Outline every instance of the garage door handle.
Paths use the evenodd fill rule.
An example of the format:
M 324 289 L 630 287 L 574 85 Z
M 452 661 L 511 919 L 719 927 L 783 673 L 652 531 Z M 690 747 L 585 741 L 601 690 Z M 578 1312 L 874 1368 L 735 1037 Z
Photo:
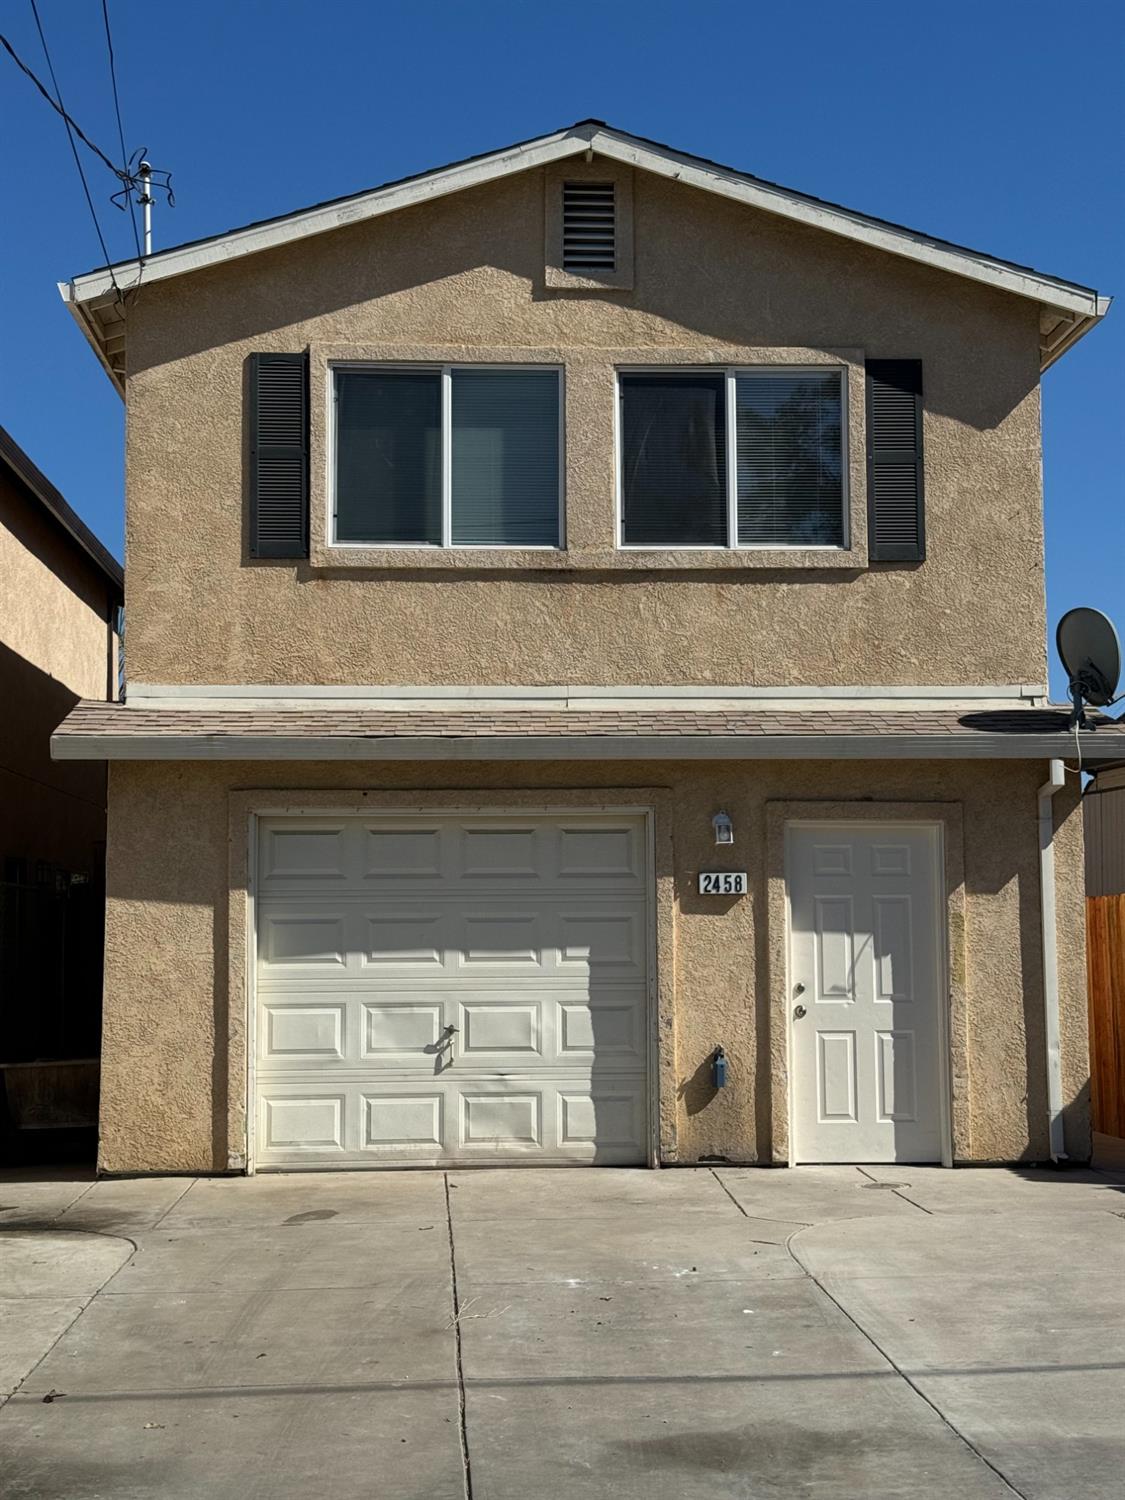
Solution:
M 443 1035 L 452 1037 L 451 1036 L 458 1033 L 458 1028 L 448 1023 L 444 1028 Z

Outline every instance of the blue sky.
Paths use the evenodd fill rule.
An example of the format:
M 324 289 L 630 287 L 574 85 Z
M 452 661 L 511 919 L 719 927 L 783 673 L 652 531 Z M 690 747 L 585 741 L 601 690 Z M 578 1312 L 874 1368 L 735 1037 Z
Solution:
M 154 165 L 173 169 L 177 208 L 156 210 L 156 248 L 351 192 L 592 116 L 807 192 L 1125 297 L 1125 184 L 1122 119 L 1125 90 L 1125 5 L 1119 0 L 945 0 L 929 8 L 877 0 L 808 0 L 799 7 L 753 0 L 603 0 L 589 8 L 495 0 L 109 0 L 128 148 L 146 144 Z M 0 379 L 0 420 L 114 551 L 122 551 L 123 407 L 57 296 L 55 284 L 102 259 L 61 122 L 4 55 L 0 55 L 0 199 L 5 205 L 0 272 L 9 291 Z M 1125 407 L 1125 301 L 1043 381 L 1049 620 L 1080 601 L 1108 610 L 1125 627 L 1125 482 L 1121 457 Z M 111 157 L 118 149 L 100 0 L 39 0 L 40 13 L 67 109 Z M 83 158 L 112 257 L 133 254 L 128 221 L 107 203 L 117 183 L 88 153 Z M 0 27 L 37 73 L 46 70 L 29 2 L 3 0 Z

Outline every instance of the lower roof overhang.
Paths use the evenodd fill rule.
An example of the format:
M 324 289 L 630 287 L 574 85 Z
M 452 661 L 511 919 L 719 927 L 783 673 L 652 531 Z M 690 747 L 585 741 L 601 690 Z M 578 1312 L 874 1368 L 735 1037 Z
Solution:
M 294 712 L 208 714 L 173 709 L 141 710 L 110 704 L 79 703 L 50 740 L 55 760 L 257 761 L 789 760 L 1041 760 L 1072 757 L 1086 767 L 1125 759 L 1125 722 L 1098 719 L 1096 728 L 1069 730 L 1066 710 L 1019 709 L 1003 712 L 817 712 L 732 715 L 670 711 L 658 715 L 624 712 L 576 714 L 563 711 L 542 715 L 427 712 L 367 715 Z

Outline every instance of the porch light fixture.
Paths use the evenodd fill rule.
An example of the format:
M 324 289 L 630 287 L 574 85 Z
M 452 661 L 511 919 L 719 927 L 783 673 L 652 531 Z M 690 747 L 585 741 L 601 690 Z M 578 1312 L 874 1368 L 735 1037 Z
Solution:
M 725 811 L 720 810 L 712 817 L 712 824 L 714 831 L 716 846 L 729 846 L 734 844 L 734 833 L 732 820 Z

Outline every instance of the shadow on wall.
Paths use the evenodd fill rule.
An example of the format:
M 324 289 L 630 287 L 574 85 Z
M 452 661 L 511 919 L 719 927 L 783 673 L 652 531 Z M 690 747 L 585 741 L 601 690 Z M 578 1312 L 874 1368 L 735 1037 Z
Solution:
M 53 762 L 50 756 L 50 736 L 78 700 L 77 695 L 6 645 L 0 643 L 0 702 L 5 706 L 0 718 L 0 860 L 48 861 L 85 874 L 92 873 L 96 847 L 105 837 L 106 773 L 103 762 Z
M 430 296 L 392 301 L 363 329 L 361 337 L 474 346 L 496 342 L 550 346 L 557 318 L 526 311 L 537 302 L 580 304 L 595 344 L 677 343 L 678 330 L 749 346 L 836 350 L 857 344 L 857 329 L 882 329 L 881 341 L 914 353 L 920 309 L 934 303 L 933 328 L 953 346 L 973 322 L 993 327 L 1002 338 L 1015 328 L 1010 297 L 700 191 L 638 174 L 636 290 L 585 295 L 545 288 L 542 173 L 536 170 L 291 244 L 193 274 L 188 297 L 174 283 L 153 283 L 140 310 L 158 320 L 159 336 L 137 338 L 132 347 L 133 374 L 227 344 L 261 339 L 271 347 L 303 348 L 310 339 L 355 339 L 354 324 L 324 327 L 337 313 L 425 289 Z M 995 428 L 1024 399 L 1039 378 L 1031 323 L 1027 374 L 1004 383 L 992 367 L 977 379 L 935 382 L 927 388 L 927 408 L 977 429 Z M 504 273 L 498 283 L 475 277 L 471 294 L 444 285 L 483 271 Z
M 698 1065 L 693 1073 L 678 1084 L 677 1093 L 686 1113 L 691 1117 L 700 1113 L 717 1098 L 719 1091 L 715 1082 L 714 1053 L 709 1053 Z

